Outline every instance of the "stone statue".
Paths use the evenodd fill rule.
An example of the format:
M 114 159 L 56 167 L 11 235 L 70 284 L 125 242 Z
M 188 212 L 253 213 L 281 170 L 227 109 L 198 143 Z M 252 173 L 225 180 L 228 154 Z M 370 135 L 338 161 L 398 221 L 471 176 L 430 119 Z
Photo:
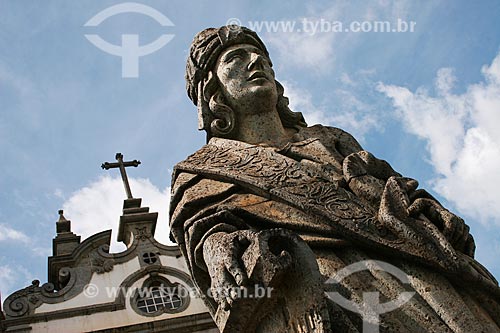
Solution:
M 238 26 L 205 29 L 194 38 L 186 67 L 187 92 L 198 109 L 199 129 L 206 130 L 208 143 L 175 167 L 172 183 L 171 216 L 171 235 L 181 248 L 195 283 L 221 332 L 360 332 L 364 331 L 399 332 L 500 332 L 500 290 L 494 277 L 473 258 L 475 246 L 468 227 L 463 220 L 446 209 L 414 180 L 402 176 L 387 163 L 364 150 L 352 136 L 341 129 L 319 125 L 307 127 L 302 115 L 289 109 L 282 85 L 276 81 L 268 51 L 254 31 Z M 404 292 L 412 292 L 410 300 L 382 313 L 378 319 L 367 323 L 366 312 L 349 310 L 327 295 L 334 291 L 355 303 L 363 304 L 365 292 L 379 292 L 381 304 L 396 299 Z M 364 269 L 333 283 L 331 278 L 344 268 L 360 262 L 369 264 Z M 386 272 L 379 263 L 388 263 L 405 273 L 407 280 L 403 281 Z M 258 288 L 267 288 L 263 297 Z

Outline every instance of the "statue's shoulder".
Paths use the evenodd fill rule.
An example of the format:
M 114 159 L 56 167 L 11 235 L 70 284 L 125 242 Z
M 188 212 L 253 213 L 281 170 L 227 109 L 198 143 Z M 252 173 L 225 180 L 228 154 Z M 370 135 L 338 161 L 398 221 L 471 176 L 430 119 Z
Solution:
M 226 182 L 220 176 L 214 175 L 207 177 L 206 174 L 209 167 L 214 168 L 223 168 L 225 164 L 231 161 L 230 146 L 224 138 L 217 140 L 212 140 L 208 143 L 182 161 L 176 164 L 173 171 L 171 184 L 172 202 L 175 202 L 183 197 L 188 197 L 191 201 L 195 201 L 201 198 L 213 195 L 217 196 L 218 194 L 234 190 L 235 185 L 230 182 Z
M 319 124 L 314 124 L 316 125 L 301 128 L 300 131 L 301 134 L 305 134 L 315 136 L 321 136 L 330 137 L 341 138 L 345 136 L 349 136 L 352 137 L 352 135 L 345 131 L 339 128 L 330 126 L 327 126 Z
M 206 204 L 220 199 L 229 196 L 237 191 L 237 185 L 219 180 L 208 178 L 196 173 L 177 170 L 174 174 L 171 185 L 170 212 L 171 220 L 173 221 L 186 212 L 186 207 L 196 207 L 196 210 L 201 210 Z
M 193 171 L 176 170 L 174 173 L 171 184 L 171 201 L 175 202 L 179 201 L 182 197 L 188 197 L 189 201 L 194 201 L 209 196 L 215 196 L 221 193 L 234 190 L 235 185 L 230 183 L 219 180 L 208 178 Z
M 318 124 L 312 126 L 301 128 L 298 134 L 306 138 L 310 138 L 314 137 L 317 138 L 328 148 L 337 150 L 345 156 L 363 150 L 362 146 L 358 142 L 351 134 L 341 129 L 336 127 L 326 126 Z

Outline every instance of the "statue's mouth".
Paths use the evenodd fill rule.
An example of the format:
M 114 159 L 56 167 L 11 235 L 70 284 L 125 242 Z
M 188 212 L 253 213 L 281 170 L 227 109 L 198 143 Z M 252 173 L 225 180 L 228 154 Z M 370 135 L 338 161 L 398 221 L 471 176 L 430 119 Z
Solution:
M 260 71 L 255 71 L 257 72 L 252 73 L 248 79 L 246 80 L 251 81 L 255 79 L 261 79 L 261 78 L 269 80 L 269 78 L 265 73 Z

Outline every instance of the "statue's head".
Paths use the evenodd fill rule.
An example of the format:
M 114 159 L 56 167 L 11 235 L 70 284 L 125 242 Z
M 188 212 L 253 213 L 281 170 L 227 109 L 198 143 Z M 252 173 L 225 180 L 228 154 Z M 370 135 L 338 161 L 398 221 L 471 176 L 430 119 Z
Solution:
M 306 125 L 301 113 L 291 111 L 288 106 L 288 100 L 284 95 L 284 88 L 274 77 L 274 73 L 267 49 L 256 33 L 244 27 L 236 26 L 224 26 L 220 28 L 207 28 L 196 35 L 192 43 L 186 69 L 186 79 L 188 95 L 198 109 L 199 130 L 206 130 L 208 139 L 213 136 L 228 138 L 233 138 L 238 127 L 235 106 L 244 103 L 249 103 L 258 109 L 258 102 L 263 100 L 267 102 L 276 103 L 276 108 L 284 128 L 295 128 Z

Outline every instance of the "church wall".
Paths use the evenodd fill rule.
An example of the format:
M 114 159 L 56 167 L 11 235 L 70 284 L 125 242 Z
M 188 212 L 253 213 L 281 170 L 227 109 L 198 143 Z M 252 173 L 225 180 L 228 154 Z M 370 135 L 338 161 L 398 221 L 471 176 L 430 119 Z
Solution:
M 91 279 L 88 285 L 94 285 L 99 292 L 94 297 L 88 297 L 83 293 L 81 293 L 77 296 L 62 303 L 50 304 L 45 303 L 35 310 L 35 313 L 41 313 L 83 306 L 93 305 L 113 301 L 116 297 L 109 297 L 106 291 L 111 286 L 119 286 L 127 276 L 140 269 L 139 261 L 137 257 L 134 257 L 133 259 L 122 264 L 115 265 L 112 271 L 105 274 L 93 274 Z
M 189 300 L 189 304 L 186 309 L 178 313 L 166 313 L 152 317 L 145 316 L 138 313 L 134 310 L 131 303 L 134 291 L 141 287 L 150 275 L 146 275 L 139 279 L 125 290 L 125 309 L 111 312 L 97 313 L 61 319 L 51 320 L 32 324 L 32 328 L 34 332 L 61 332 L 70 333 L 94 331 L 109 328 L 145 323 L 198 314 L 206 313 L 206 308 L 201 299 L 197 298 L 192 295 Z M 117 290 L 108 286 L 119 286 L 128 275 L 139 270 L 139 264 L 137 258 L 120 265 L 116 265 L 112 271 L 102 275 L 94 274 L 90 282 L 98 288 L 99 292 L 96 297 L 88 297 L 83 293 L 72 299 L 62 303 L 56 304 L 44 304 L 36 309 L 35 314 L 46 313 L 50 319 L 51 312 L 59 310 L 67 310 L 71 308 L 86 307 L 92 307 L 99 304 L 113 302 L 116 298 L 114 294 Z M 161 260 L 163 265 L 176 266 L 184 271 L 182 262 L 172 257 L 162 256 Z M 164 277 L 173 283 L 178 283 L 184 286 L 188 291 L 191 288 L 182 279 L 166 274 L 159 274 L 159 276 Z

